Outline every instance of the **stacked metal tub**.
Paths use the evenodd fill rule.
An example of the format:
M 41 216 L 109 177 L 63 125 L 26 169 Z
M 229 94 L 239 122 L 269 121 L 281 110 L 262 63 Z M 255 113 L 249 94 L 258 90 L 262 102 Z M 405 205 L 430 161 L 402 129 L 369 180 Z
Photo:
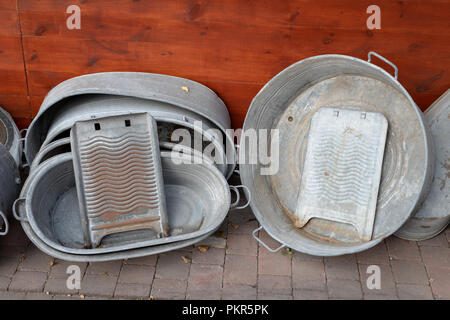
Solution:
M 10 215 L 13 202 L 20 192 L 20 186 L 21 182 L 19 170 L 22 152 L 21 143 L 21 139 L 19 131 L 11 117 L 4 109 L 0 108 L 0 219 L 1 217 L 0 226 L 2 229 L 0 235 L 6 235 L 8 232 L 9 226 L 7 217 Z
M 190 80 L 161 75 L 140 73 L 100 73 L 69 79 L 51 90 L 45 99 L 38 114 L 27 131 L 25 142 L 25 156 L 31 168 L 30 175 L 25 183 L 20 196 L 14 204 L 15 217 L 20 221 L 26 234 L 39 249 L 58 258 L 74 261 L 102 261 L 135 257 L 159 253 L 190 245 L 202 240 L 214 233 L 220 226 L 230 208 L 237 205 L 231 203 L 230 189 L 226 180 L 234 170 L 236 156 L 232 138 L 226 130 L 230 128 L 229 114 L 223 102 L 210 89 Z M 156 121 L 161 150 L 153 148 L 161 164 L 167 214 L 169 231 L 166 236 L 157 236 L 149 231 L 133 230 L 105 236 L 99 245 L 92 246 L 87 243 L 83 219 L 80 219 L 80 195 L 75 158 L 79 149 L 74 141 L 74 128 L 77 124 L 104 121 L 117 118 L 121 120 L 145 113 Z M 207 144 L 214 147 L 216 157 L 212 159 L 202 156 L 202 150 L 195 150 L 193 145 L 184 146 L 181 154 L 176 148 L 177 144 L 169 140 L 175 129 L 185 129 L 190 133 L 196 132 L 204 136 Z M 216 139 L 215 130 L 223 134 L 225 140 Z M 231 152 L 227 163 L 226 144 Z M 128 191 L 134 188 L 132 183 Z M 218 158 L 222 160 L 214 162 Z

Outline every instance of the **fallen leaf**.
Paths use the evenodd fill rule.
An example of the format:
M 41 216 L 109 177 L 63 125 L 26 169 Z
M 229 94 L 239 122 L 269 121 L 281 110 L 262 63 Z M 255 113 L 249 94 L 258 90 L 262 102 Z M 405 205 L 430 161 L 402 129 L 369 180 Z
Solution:
M 207 246 L 197 246 L 197 248 L 200 252 L 204 252 L 208 251 L 209 247 Z
M 53 258 L 50 262 L 50 266 L 51 266 L 55 265 L 55 261 Z
M 187 257 L 183 256 L 181 257 L 184 262 L 184 263 L 189 264 L 191 261 L 191 259 Z
M 182 86 L 181 89 L 187 93 L 189 92 L 189 88 L 185 86 Z
M 231 221 L 230 222 L 231 226 L 235 229 L 238 229 L 239 227 L 239 225 Z
M 215 235 L 216 237 L 225 238 L 225 232 L 220 230 L 216 232 Z

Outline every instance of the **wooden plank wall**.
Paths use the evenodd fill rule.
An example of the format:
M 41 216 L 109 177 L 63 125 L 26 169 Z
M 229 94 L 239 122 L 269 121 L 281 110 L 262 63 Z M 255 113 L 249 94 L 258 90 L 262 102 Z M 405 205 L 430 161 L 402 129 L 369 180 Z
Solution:
M 196 80 L 212 88 L 226 103 L 230 111 L 234 127 L 240 127 L 252 98 L 267 81 L 290 64 L 307 57 L 328 53 L 346 54 L 365 59 L 369 50 L 373 50 L 387 57 L 399 67 L 399 79 L 423 110 L 450 86 L 450 2 L 442 0 L 376 0 L 276 0 L 96 0 L 0 0 L 0 77 L 2 84 L 0 92 L 0 105 L 10 111 L 21 127 L 25 127 L 36 113 L 46 93 L 61 81 L 82 74 L 105 71 L 138 71 L 168 74 Z M 381 7 L 381 30 L 368 31 L 366 25 L 366 9 L 371 3 Z M 66 8 L 74 3 L 81 8 L 81 30 L 67 30 L 66 25 Z

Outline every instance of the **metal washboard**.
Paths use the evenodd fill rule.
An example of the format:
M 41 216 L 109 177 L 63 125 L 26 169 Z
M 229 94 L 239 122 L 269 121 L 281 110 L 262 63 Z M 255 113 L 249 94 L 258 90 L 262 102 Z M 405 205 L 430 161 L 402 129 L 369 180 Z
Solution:
M 72 152 L 74 160 L 74 169 L 82 223 L 88 247 L 97 247 L 105 236 L 132 230 L 151 229 L 156 233 L 156 237 L 163 237 L 168 235 L 168 227 L 158 141 L 156 123 L 150 115 L 144 113 L 109 117 L 77 122 L 73 126 L 71 133 Z

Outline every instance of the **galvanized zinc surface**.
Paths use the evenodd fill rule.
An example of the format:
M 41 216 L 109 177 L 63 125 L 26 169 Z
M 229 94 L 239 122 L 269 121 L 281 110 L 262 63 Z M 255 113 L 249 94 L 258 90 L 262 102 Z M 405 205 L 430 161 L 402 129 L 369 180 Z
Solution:
M 153 230 L 156 238 L 168 236 L 168 226 L 158 139 L 156 123 L 150 115 L 144 113 L 95 119 L 87 121 L 76 122 L 71 131 L 71 142 L 74 161 L 75 176 L 81 217 L 85 230 L 88 246 L 97 247 L 105 236 L 112 234 L 135 230 L 148 229 Z
M 373 227 L 387 130 L 387 120 L 381 113 L 361 111 L 343 108 L 321 108 L 312 116 L 308 139 L 307 151 L 304 161 L 299 194 L 295 211 L 295 225 L 301 229 L 311 218 L 318 218 L 353 225 L 362 241 L 369 241 L 372 236 Z
M 351 57 L 338 55 L 324 55 L 305 59 L 287 68 L 267 83 L 254 99 L 245 120 L 244 129 L 280 129 L 280 167 L 277 174 L 270 176 L 260 175 L 261 164 L 240 164 L 240 170 L 242 181 L 250 190 L 252 197 L 251 206 L 256 217 L 270 235 L 280 242 L 296 250 L 315 255 L 337 255 L 361 251 L 373 246 L 397 230 L 408 218 L 412 212 L 424 199 L 429 189 L 433 162 L 428 129 L 422 118 L 422 114 L 404 88 L 392 76 L 382 69 L 368 62 Z M 372 240 L 368 242 L 354 242 L 356 235 L 343 225 L 337 228 L 317 219 L 312 219 L 302 230 L 295 227 L 290 217 L 295 210 L 297 195 L 301 178 L 303 160 L 307 134 L 311 117 L 318 108 L 326 106 L 336 108 L 354 108 L 369 111 L 380 111 L 389 121 L 388 136 Z

